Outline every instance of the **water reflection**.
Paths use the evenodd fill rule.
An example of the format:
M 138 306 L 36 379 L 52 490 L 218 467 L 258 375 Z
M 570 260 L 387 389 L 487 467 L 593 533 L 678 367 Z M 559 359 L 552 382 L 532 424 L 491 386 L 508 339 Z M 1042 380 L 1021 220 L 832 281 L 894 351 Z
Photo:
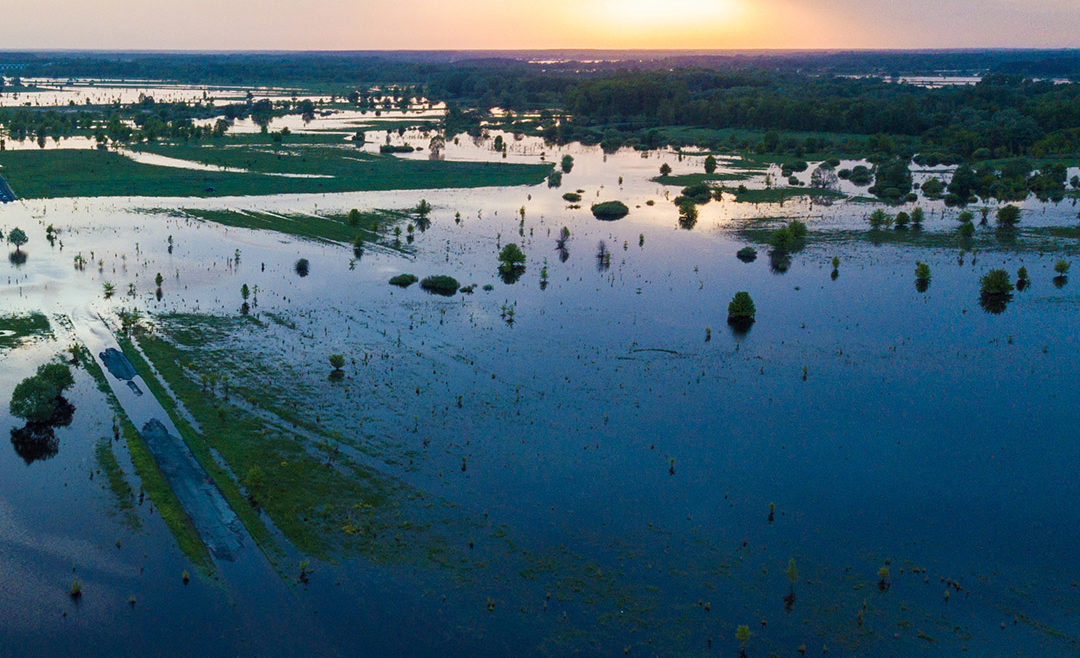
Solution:
M 996 315 L 1003 313 L 1007 306 L 1008 302 L 1012 300 L 1013 294 L 984 294 L 980 296 L 980 305 L 982 309 L 988 313 Z
M 74 417 L 75 407 L 62 396 L 53 415 L 47 423 L 27 422 L 22 428 L 13 428 L 10 433 L 10 439 L 16 453 L 28 465 L 38 461 L 48 460 L 58 454 L 58 439 L 55 434 L 55 429 L 70 426 Z

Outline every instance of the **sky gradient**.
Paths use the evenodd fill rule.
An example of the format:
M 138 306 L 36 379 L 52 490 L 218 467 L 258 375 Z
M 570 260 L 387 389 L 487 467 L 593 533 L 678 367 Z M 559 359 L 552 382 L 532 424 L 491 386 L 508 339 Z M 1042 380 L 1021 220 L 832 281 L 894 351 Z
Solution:
M 1080 47 L 1080 9 L 1074 0 L 752 0 L 469 0 L 395 0 L 388 2 L 353 0 L 42 0 L 5 7 L 0 25 L 0 49 L 277 49 L 281 50 L 635 48 L 710 49 L 786 48 Z

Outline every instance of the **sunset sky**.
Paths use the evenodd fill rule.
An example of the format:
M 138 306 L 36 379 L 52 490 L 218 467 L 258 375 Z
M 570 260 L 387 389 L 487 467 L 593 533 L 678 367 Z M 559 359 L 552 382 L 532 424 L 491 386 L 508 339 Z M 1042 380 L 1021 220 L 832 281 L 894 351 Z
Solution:
M 385 2 L 358 0 L 41 0 L 33 3 L 9 3 L 0 22 L 0 49 L 86 48 L 91 49 L 381 49 L 703 48 L 912 48 L 935 47 L 1080 47 L 1080 13 L 1075 0 L 738 0 L 412 0 Z

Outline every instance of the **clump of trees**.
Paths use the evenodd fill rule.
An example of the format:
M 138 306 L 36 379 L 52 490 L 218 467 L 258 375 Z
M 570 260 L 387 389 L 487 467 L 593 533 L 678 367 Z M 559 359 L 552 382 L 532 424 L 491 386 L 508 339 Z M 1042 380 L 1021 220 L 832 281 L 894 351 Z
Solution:
M 1054 277 L 1053 283 L 1059 288 L 1063 287 L 1067 282 L 1067 277 L 1070 267 L 1070 263 L 1060 258 L 1054 265 L 1054 270 L 1057 276 Z

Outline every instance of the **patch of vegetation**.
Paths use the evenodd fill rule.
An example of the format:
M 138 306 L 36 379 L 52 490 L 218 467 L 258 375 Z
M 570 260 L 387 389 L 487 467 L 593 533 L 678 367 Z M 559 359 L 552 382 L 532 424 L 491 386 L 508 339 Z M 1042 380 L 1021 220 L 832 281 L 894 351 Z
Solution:
M 203 435 L 195 431 L 180 410 L 177 402 L 162 385 L 130 337 L 118 336 L 117 340 L 124 354 L 128 358 L 151 392 L 166 411 L 195 458 L 213 481 L 252 537 L 272 562 L 278 554 L 278 549 L 270 533 L 257 514 L 246 501 L 232 477 L 215 459 Z M 185 400 L 185 407 L 206 431 L 203 422 L 211 422 L 209 418 L 197 416 L 187 405 Z M 145 344 L 155 345 L 152 338 L 146 337 L 138 345 L 145 351 Z M 218 417 L 214 426 L 228 425 L 228 419 Z M 155 361 L 155 367 L 166 377 L 159 363 Z M 179 363 L 169 364 L 172 368 L 183 368 Z M 173 392 L 172 381 L 166 378 Z
M 117 508 L 123 516 L 127 525 L 133 528 L 142 526 L 138 516 L 134 513 L 135 501 L 134 491 L 129 483 L 123 470 L 113 451 L 111 438 L 106 437 L 99 440 L 95 447 L 95 456 L 98 467 L 105 476 L 106 484 L 114 499 Z
M 20 346 L 25 342 L 34 339 L 51 337 L 52 333 L 49 321 L 45 315 L 40 313 L 34 313 L 29 315 L 19 316 L 12 315 L 0 317 L 0 350 L 9 349 Z
M 563 200 L 572 203 L 579 203 L 582 199 L 582 195 L 578 193 L 574 192 L 567 192 L 562 195 Z
M 451 296 L 455 294 L 460 286 L 459 282 L 453 277 L 446 275 L 433 275 L 424 278 L 420 284 L 422 289 L 432 293 L 447 296 Z
M 402 288 L 407 288 L 418 281 L 418 277 L 412 274 L 405 273 L 394 276 L 388 281 L 392 285 L 398 286 Z
M 629 213 L 629 209 L 626 204 L 620 201 L 608 201 L 595 204 L 591 207 L 592 214 L 598 219 L 605 221 L 612 221 L 620 219 L 624 217 Z

